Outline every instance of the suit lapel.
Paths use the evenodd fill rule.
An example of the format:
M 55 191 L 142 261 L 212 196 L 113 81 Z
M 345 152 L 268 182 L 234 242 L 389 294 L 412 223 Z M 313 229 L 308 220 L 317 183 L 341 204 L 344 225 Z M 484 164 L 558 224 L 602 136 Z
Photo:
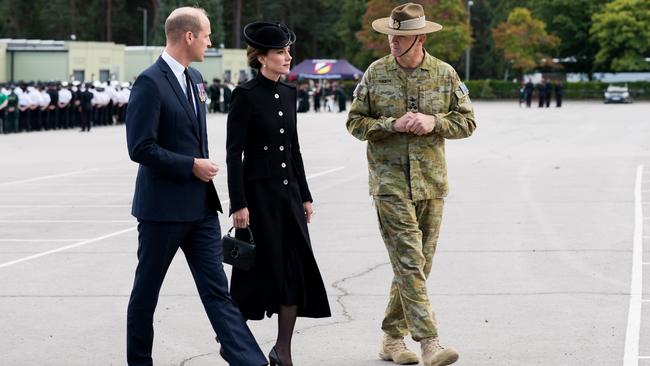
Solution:
M 188 117 L 192 123 L 195 132 L 200 139 L 201 135 L 199 129 L 199 124 L 196 115 L 191 111 L 188 99 L 185 94 L 182 90 L 180 85 L 173 72 L 162 58 L 159 58 L 158 61 L 159 66 L 164 73 L 169 83 L 176 95 L 179 101 L 185 110 Z
M 198 98 L 198 92 L 194 78 L 192 77 L 192 73 L 190 70 L 189 74 L 193 99 L 195 103 L 196 115 L 195 119 L 201 141 L 203 141 L 203 128 L 202 117 L 201 104 Z
M 208 158 L 206 149 L 207 145 L 207 138 L 206 121 L 205 106 L 200 100 L 198 94 L 198 89 L 197 84 L 192 76 L 192 72 L 190 72 L 190 76 L 192 83 L 192 89 L 194 97 L 196 102 L 197 116 L 200 136 L 202 144 L 202 150 L 205 158 Z

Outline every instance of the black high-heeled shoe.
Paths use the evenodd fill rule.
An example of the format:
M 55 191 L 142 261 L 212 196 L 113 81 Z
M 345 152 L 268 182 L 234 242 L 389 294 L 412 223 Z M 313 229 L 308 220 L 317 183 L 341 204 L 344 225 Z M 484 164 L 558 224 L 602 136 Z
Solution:
M 276 350 L 274 346 L 269 353 L 269 358 L 270 366 L 283 366 L 280 360 Z

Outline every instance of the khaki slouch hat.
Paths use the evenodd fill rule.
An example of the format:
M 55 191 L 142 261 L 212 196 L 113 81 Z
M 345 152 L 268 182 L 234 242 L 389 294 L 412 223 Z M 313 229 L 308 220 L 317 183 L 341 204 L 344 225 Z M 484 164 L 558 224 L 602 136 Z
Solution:
M 442 29 L 442 25 L 426 20 L 424 10 L 421 4 L 407 3 L 396 7 L 391 12 L 390 17 L 377 19 L 372 22 L 372 28 L 377 32 L 390 35 L 418 35 L 436 32 Z

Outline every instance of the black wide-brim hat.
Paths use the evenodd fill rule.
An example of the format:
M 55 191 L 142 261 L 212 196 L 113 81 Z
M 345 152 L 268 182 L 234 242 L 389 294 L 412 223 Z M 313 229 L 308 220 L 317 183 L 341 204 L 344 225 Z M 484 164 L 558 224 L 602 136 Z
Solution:
M 276 49 L 280 49 L 292 45 L 296 40 L 296 36 L 294 32 L 290 30 L 287 26 L 281 23 L 261 22 L 254 22 L 245 26 L 243 31 L 246 42 L 252 47 L 263 50 Z

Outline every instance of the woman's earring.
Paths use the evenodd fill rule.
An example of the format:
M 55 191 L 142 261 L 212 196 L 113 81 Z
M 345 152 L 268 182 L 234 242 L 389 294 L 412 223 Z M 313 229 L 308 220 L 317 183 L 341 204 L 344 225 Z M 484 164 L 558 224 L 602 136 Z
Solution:
M 263 68 L 266 67 L 266 64 L 263 64 L 262 66 Z

